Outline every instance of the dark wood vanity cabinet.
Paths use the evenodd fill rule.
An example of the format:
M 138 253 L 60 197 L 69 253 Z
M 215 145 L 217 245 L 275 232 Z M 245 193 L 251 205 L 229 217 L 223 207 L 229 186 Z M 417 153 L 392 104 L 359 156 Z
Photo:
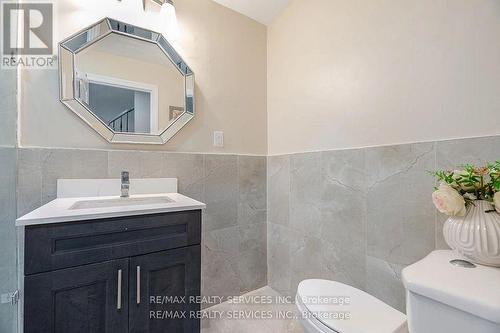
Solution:
M 194 319 L 190 319 L 191 315 L 196 313 L 199 309 L 198 304 L 189 300 L 200 294 L 200 245 L 136 257 L 130 259 L 131 276 L 129 315 L 129 331 L 135 333 L 194 332 L 200 332 L 199 321 Z
M 25 232 L 24 333 L 123 333 L 174 332 L 183 333 L 200 332 L 200 321 L 195 317 L 200 308 L 194 299 L 200 295 L 201 241 L 201 211 L 182 212 L 54 224 L 26 227 Z
M 24 300 L 24 332 L 65 332 L 78 333 L 101 332 L 128 332 L 128 291 L 128 272 L 129 264 L 127 259 L 112 261 L 32 275 L 25 277 Z M 119 289 L 118 283 L 120 276 L 122 281 Z M 117 303 L 120 295 L 121 302 Z

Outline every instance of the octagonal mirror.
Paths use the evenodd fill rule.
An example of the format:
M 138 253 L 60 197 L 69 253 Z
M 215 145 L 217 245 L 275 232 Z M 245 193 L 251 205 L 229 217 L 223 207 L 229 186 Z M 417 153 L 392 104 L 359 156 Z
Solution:
M 175 50 L 161 34 L 111 19 L 107 18 L 59 43 L 60 100 L 64 104 L 107 140 L 116 143 L 164 144 L 194 117 L 194 73 Z

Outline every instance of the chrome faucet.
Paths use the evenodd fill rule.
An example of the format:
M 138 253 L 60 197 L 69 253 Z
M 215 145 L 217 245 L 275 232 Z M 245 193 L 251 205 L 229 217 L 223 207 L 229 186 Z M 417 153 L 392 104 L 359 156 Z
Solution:
M 121 197 L 124 198 L 128 198 L 129 196 L 130 183 L 129 172 L 127 171 L 122 171 L 121 174 Z

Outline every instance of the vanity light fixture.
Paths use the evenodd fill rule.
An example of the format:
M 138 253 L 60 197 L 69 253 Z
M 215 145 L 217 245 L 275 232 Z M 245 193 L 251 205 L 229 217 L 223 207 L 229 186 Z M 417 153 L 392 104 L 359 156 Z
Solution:
M 172 0 L 149 0 L 163 7 L 164 6 L 171 6 L 175 11 L 175 7 L 174 4 Z M 147 0 L 143 0 L 143 7 L 145 10 Z
M 161 6 L 160 15 L 162 16 L 165 23 L 164 33 L 168 36 L 170 40 L 176 40 L 179 34 L 179 29 L 177 19 L 176 11 L 173 0 L 149 0 L 157 4 Z M 146 5 L 147 0 L 143 0 L 143 7 L 145 11 Z
M 160 14 L 163 18 L 163 22 L 166 22 L 164 30 L 165 35 L 169 36 L 169 40 L 176 40 L 179 36 L 179 29 L 176 12 L 175 6 L 173 0 L 149 0 L 150 1 L 160 6 L 161 6 Z M 146 10 L 146 6 L 147 0 L 142 0 L 143 4 L 143 9 Z M 117 0 L 121 2 L 123 0 Z

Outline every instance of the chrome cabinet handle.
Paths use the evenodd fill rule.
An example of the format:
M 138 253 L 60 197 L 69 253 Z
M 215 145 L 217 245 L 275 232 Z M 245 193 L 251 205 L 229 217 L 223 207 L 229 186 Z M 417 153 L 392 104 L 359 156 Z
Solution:
M 136 289 L 136 294 L 137 296 L 136 303 L 139 304 L 141 303 L 141 297 L 140 292 L 141 282 L 140 278 L 141 280 L 140 274 L 141 268 L 142 267 L 138 266 L 136 268 L 136 277 L 137 282 Z
M 118 287 L 117 294 L 117 310 L 121 310 L 122 306 L 122 271 L 120 268 L 118 271 L 118 284 L 117 289 Z

